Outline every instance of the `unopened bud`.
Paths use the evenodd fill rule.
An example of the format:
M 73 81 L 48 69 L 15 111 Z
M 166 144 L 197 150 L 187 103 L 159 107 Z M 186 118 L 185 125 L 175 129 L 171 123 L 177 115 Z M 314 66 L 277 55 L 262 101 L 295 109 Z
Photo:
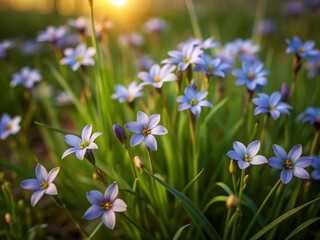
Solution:
M 232 158 L 230 161 L 229 167 L 229 171 L 231 175 L 237 174 L 236 173 L 236 169 L 234 165 L 234 161 Z
M 141 157 L 135 156 L 134 158 L 134 162 L 137 168 L 141 170 L 144 168 L 144 162 L 139 158 Z
M 10 213 L 6 213 L 4 217 L 6 223 L 10 225 L 12 221 L 12 217 Z
M 238 199 L 235 195 L 231 194 L 231 196 L 230 194 L 226 202 L 226 205 L 229 210 L 233 210 L 237 207 L 238 203 Z
M 117 124 L 113 124 L 112 129 L 113 127 L 113 131 L 115 135 L 122 145 L 126 144 L 127 138 L 126 134 L 124 130 L 121 126 Z
M 284 83 L 282 83 L 281 88 L 281 101 L 286 102 L 288 102 L 290 91 L 289 87 Z
M 244 180 L 245 185 L 248 181 L 249 177 L 248 173 L 246 176 L 245 174 Z

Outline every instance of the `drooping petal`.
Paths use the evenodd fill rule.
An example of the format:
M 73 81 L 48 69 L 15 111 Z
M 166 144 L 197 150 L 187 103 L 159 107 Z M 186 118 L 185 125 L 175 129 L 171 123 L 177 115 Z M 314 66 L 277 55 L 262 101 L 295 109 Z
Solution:
M 89 124 L 87 125 L 86 125 L 82 131 L 82 140 L 86 140 L 89 139 L 92 132 L 92 126 L 93 125 Z
M 142 123 L 138 122 L 129 122 L 125 124 L 125 127 L 130 131 L 136 133 L 141 133 L 143 129 L 144 125 Z M 145 126 L 147 126 L 146 124 Z
M 289 151 L 288 156 L 288 158 L 294 162 L 301 156 L 302 152 L 302 146 L 303 145 L 299 144 L 295 146 Z
M 115 213 L 111 210 L 107 210 L 109 211 L 105 211 L 102 216 L 102 219 L 105 225 L 112 230 L 112 228 L 113 230 L 116 222 Z
M 247 152 L 250 158 L 254 157 L 258 152 L 260 148 L 260 142 L 261 141 L 257 140 L 252 142 L 248 145 L 247 150 Z
M 289 170 L 283 169 L 281 172 L 281 181 L 285 184 L 289 183 L 291 180 L 293 175 L 291 170 Z
M 34 207 L 39 200 L 40 200 L 44 193 L 44 190 L 38 190 L 34 192 L 31 197 L 31 205 Z
M 295 161 L 292 162 L 294 162 L 294 166 L 296 167 L 300 167 L 304 168 L 310 166 L 312 162 L 313 158 L 311 157 L 301 157 Z
M 130 145 L 133 146 L 135 146 L 139 144 L 144 140 L 145 136 L 141 133 L 136 133 L 138 134 L 134 134 L 131 139 L 130 141 Z
M 242 159 L 243 161 L 242 156 L 240 156 L 236 151 L 230 150 L 232 151 L 228 151 L 227 156 L 232 159 L 238 161 L 242 161 Z
M 167 129 L 160 125 L 157 126 L 151 129 L 151 134 L 159 135 L 163 135 L 168 133 Z
M 21 187 L 27 190 L 38 190 L 42 189 L 40 187 L 41 182 L 37 179 L 29 179 L 22 181 L 20 184 Z
M 271 110 L 270 113 L 271 117 L 275 120 L 279 118 L 280 116 L 280 112 L 279 111 L 275 109 L 276 110 Z
M 103 201 L 105 200 L 103 194 L 100 192 L 96 190 L 92 190 L 88 192 L 87 191 L 86 196 L 88 200 L 91 204 L 100 206 Z
M 201 112 L 201 107 L 197 105 L 192 107 L 190 108 L 192 109 L 190 109 L 192 113 L 196 116 L 199 116 Z
M 155 127 L 160 121 L 160 114 L 154 114 L 150 116 L 148 123 L 148 127 L 151 129 Z
M 178 107 L 178 111 L 182 111 L 188 109 L 192 107 L 189 103 L 181 103 Z
M 57 189 L 54 183 L 52 183 L 50 184 L 49 185 L 47 189 L 46 188 L 44 192 L 49 195 L 57 195 Z
M 79 151 L 81 149 L 78 147 L 73 147 L 75 148 L 70 148 L 66 150 L 63 154 L 61 158 L 63 159 L 63 158 L 72 153 Z
M 87 210 L 84 215 L 83 218 L 89 220 L 95 219 L 96 218 L 102 215 L 104 212 L 103 208 L 100 206 L 94 205 L 92 206 L 88 209 Z
M 115 199 L 112 203 L 112 210 L 115 212 L 121 212 L 126 211 L 127 207 L 126 203 L 123 200 L 119 199 Z
M 288 157 L 286 151 L 280 146 L 276 144 L 273 144 L 273 150 L 276 156 L 282 160 L 286 160 Z
M 250 164 L 257 165 L 264 164 L 268 162 L 266 158 L 264 156 L 260 155 L 257 155 L 251 159 Z
M 105 198 L 107 202 L 111 202 L 115 200 L 118 194 L 118 186 L 116 182 L 115 182 L 108 186 L 108 187 L 105 192 L 104 197 Z
M 250 166 L 250 163 L 249 162 L 239 161 L 238 160 L 238 165 L 240 169 L 244 169 Z
M 293 169 L 293 175 L 299 178 L 305 179 L 309 179 L 310 177 L 309 173 L 303 168 L 299 167 L 296 167 L 296 165 Z
M 149 125 L 148 124 L 148 119 L 149 121 L 147 114 L 143 113 L 145 112 L 139 111 L 137 114 L 137 122 L 138 122 L 144 125 L 145 126 Z
M 154 136 L 152 135 L 147 135 L 144 139 L 145 144 L 151 149 L 155 151 L 157 150 L 157 142 Z
M 49 184 L 53 182 L 59 172 L 60 168 L 61 167 L 56 167 L 52 169 L 49 173 L 47 179 L 47 181 Z
M 245 155 L 247 150 L 244 144 L 238 141 L 236 141 L 233 143 L 233 147 L 236 152 L 240 155 L 244 156 Z
M 37 164 L 35 171 L 36 175 L 36 176 L 40 182 L 46 182 L 47 180 L 48 175 L 47 171 L 41 164 Z
M 98 136 L 102 135 L 102 133 L 100 132 L 96 132 L 91 136 L 90 140 L 91 142 L 95 140 Z
M 76 156 L 79 160 L 83 160 L 86 152 L 86 149 L 81 149 L 83 150 L 80 150 L 76 152 Z
M 276 157 L 273 157 L 268 160 L 268 164 L 272 167 L 278 169 L 283 169 L 283 159 L 280 159 Z
M 65 142 L 69 145 L 74 147 L 80 145 L 78 144 L 82 142 L 82 141 L 79 137 L 74 135 L 68 134 L 69 135 L 65 135 L 63 138 Z

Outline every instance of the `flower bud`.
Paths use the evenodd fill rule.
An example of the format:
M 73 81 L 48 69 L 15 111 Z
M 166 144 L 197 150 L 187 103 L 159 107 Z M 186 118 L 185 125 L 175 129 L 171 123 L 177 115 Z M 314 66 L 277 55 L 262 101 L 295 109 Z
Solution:
M 12 217 L 10 213 L 6 213 L 4 217 L 6 223 L 10 225 L 12 221 Z
M 282 83 L 281 88 L 281 101 L 286 102 L 288 102 L 290 91 L 289 87 L 284 83 Z
M 124 130 L 121 126 L 117 124 L 113 124 L 113 131 L 115 135 L 122 145 L 125 145 L 127 140 L 127 138 L 126 134 Z
M 236 168 L 234 166 L 234 160 L 231 159 L 230 162 L 229 167 L 229 171 L 231 175 L 237 174 L 236 173 Z
M 134 158 L 134 162 L 137 168 L 141 170 L 143 170 L 144 166 L 144 163 L 139 156 L 135 156 Z
M 237 207 L 238 203 L 238 199 L 235 195 L 231 194 L 231 196 L 230 194 L 226 202 L 226 205 L 229 210 L 233 210 Z

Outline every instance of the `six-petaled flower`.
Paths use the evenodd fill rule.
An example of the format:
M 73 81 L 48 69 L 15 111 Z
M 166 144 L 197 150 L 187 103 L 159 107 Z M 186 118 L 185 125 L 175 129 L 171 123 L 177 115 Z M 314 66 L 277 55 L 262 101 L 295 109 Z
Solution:
M 115 89 L 116 93 L 112 94 L 111 98 L 114 99 L 118 99 L 119 102 L 133 102 L 135 98 L 136 98 L 144 95 L 142 94 L 144 93 L 140 92 L 142 89 L 142 87 L 138 85 L 137 84 L 134 80 L 127 88 L 119 84 L 115 85 Z
M 286 41 L 289 45 L 289 46 L 286 51 L 288 53 L 293 53 L 300 58 L 305 58 L 309 56 L 313 56 L 318 54 L 319 53 L 318 51 L 313 49 L 315 44 L 315 42 L 310 40 L 303 43 L 301 41 L 299 37 L 295 36 L 294 36 L 293 40 L 286 40 Z
M 41 81 L 42 77 L 38 69 L 31 69 L 28 67 L 23 67 L 20 72 L 13 74 L 12 80 L 10 84 L 11 87 L 14 87 L 21 84 L 22 85 L 26 88 L 31 89 L 34 85 L 37 82 Z
M 312 157 L 301 157 L 302 151 L 302 145 L 298 144 L 291 149 L 288 154 L 281 146 L 274 144 L 273 146 L 273 150 L 276 156 L 269 159 L 268 162 L 269 165 L 277 169 L 281 169 L 281 181 L 285 184 L 289 183 L 292 179 L 293 175 L 299 178 L 306 179 L 310 179 L 309 173 L 303 168 L 310 166 L 312 162 Z
M 158 64 L 154 64 L 151 68 L 149 72 L 139 72 L 138 76 L 143 82 L 139 86 L 152 85 L 156 88 L 161 88 L 164 82 L 166 82 L 173 81 L 177 79 L 176 75 L 171 72 L 175 69 L 175 65 L 165 65 L 161 68 Z
M 104 195 L 100 192 L 96 190 L 89 191 L 86 196 L 88 200 L 92 205 L 85 213 L 83 217 L 84 219 L 91 220 L 96 218 L 102 216 L 103 223 L 110 229 L 114 229 L 116 221 L 115 212 L 122 212 L 126 211 L 127 207 L 126 203 L 122 199 L 116 198 L 118 194 L 118 186 L 116 182 L 113 182 L 106 190 Z
M 66 36 L 68 29 L 66 26 L 55 27 L 53 26 L 48 26 L 46 30 L 47 31 L 43 31 L 38 34 L 37 39 L 38 42 L 50 42 L 55 43 Z
M 225 72 L 231 67 L 227 64 L 222 62 L 220 58 L 212 58 L 209 56 L 204 54 L 203 53 L 202 58 L 204 62 L 203 64 L 196 65 L 194 69 L 195 72 L 200 71 L 201 71 L 207 76 L 215 75 L 216 76 L 221 77 L 225 77 Z
M 20 116 L 16 116 L 13 118 L 10 117 L 9 114 L 6 113 L 2 115 L 0 121 L 0 139 L 3 140 L 7 138 L 10 134 L 16 134 L 20 129 L 19 122 L 20 124 L 21 118 Z
M 35 172 L 37 179 L 28 179 L 21 182 L 21 187 L 27 190 L 31 190 L 36 191 L 32 194 L 31 198 L 31 202 L 32 206 L 35 206 L 36 204 L 44 194 L 51 195 L 57 195 L 57 190 L 55 185 L 53 182 L 55 179 L 60 169 L 60 167 L 56 167 L 52 169 L 48 174 L 47 170 L 40 164 L 37 164 L 35 171 Z

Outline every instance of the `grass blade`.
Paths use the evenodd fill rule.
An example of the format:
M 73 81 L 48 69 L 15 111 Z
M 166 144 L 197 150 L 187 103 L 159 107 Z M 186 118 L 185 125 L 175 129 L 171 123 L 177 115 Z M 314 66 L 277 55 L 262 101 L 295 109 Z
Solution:
M 309 220 L 305 222 L 300 225 L 289 234 L 285 240 L 288 240 L 289 239 L 307 227 L 317 221 L 320 220 L 320 217 L 315 217 L 317 218 L 309 219 Z

